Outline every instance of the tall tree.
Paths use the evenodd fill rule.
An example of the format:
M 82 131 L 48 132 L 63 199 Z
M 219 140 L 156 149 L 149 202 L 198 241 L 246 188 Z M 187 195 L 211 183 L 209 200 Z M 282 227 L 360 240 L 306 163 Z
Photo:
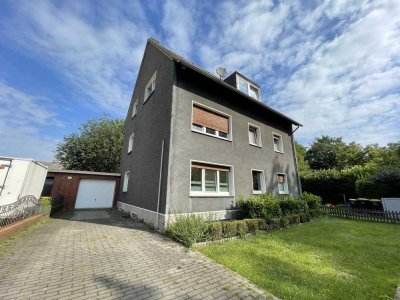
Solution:
M 298 164 L 298 168 L 300 173 L 304 173 L 311 169 L 310 168 L 307 161 L 305 160 L 306 150 L 307 152 L 306 147 L 305 147 L 297 142 L 296 140 L 295 143 L 296 153 Z
M 321 136 L 316 139 L 306 153 L 305 158 L 308 162 L 310 167 L 315 170 L 324 169 L 336 169 L 339 165 L 339 153 L 342 152 L 346 145 L 343 141 L 341 137 L 337 137 Z
M 55 157 L 62 165 L 68 169 L 75 170 L 105 172 L 118 172 L 120 163 L 120 156 L 123 143 L 123 136 L 124 120 L 120 119 L 111 120 L 104 116 L 102 117 L 93 119 L 82 124 L 77 133 L 72 133 L 64 137 L 64 141 L 57 145 Z
M 352 167 L 356 165 L 365 165 L 366 161 L 367 161 L 365 152 L 363 147 L 359 144 L 354 141 L 350 143 L 339 148 L 338 156 L 337 167 L 339 169 L 343 169 Z

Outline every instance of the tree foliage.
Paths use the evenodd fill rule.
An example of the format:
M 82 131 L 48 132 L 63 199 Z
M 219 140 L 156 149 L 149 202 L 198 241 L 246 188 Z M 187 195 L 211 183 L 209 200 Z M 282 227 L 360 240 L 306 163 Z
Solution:
M 340 154 L 343 152 L 343 148 L 346 146 L 341 137 L 337 138 L 337 137 L 322 136 L 317 138 L 308 150 L 306 151 L 305 158 L 308 162 L 310 167 L 315 170 L 324 169 L 336 169 L 339 165 Z
M 64 137 L 64 141 L 57 145 L 55 158 L 66 168 L 72 170 L 94 171 L 101 172 L 118 172 L 120 163 L 120 156 L 123 143 L 123 135 L 124 121 L 120 119 L 111 120 L 104 116 L 102 117 L 93 119 L 83 123 L 76 133 L 72 133 Z
M 307 191 L 313 193 L 322 197 L 325 202 L 342 202 L 343 198 L 349 199 L 358 197 L 375 198 L 397 196 L 400 194 L 400 142 L 390 143 L 385 146 L 380 146 L 377 144 L 368 145 L 364 147 L 354 141 L 347 144 L 339 137 L 321 136 L 315 140 L 311 146 L 307 149 L 300 144 L 296 144 L 296 148 L 303 191 Z

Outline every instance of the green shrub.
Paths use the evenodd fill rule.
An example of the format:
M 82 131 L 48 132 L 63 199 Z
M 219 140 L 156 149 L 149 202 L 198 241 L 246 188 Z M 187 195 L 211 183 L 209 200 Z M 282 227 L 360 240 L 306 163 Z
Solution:
M 215 222 L 213 222 L 208 225 L 208 237 L 212 240 L 219 240 L 223 238 L 223 233 L 222 226 L 221 222 L 217 221 Z
M 204 241 L 207 231 L 208 226 L 204 219 L 198 216 L 190 215 L 184 215 L 182 216 L 177 216 L 175 222 L 170 225 L 167 230 L 167 234 L 171 236 L 174 239 L 180 242 L 186 246 L 191 247 L 195 243 L 199 242 Z
M 52 197 L 41 197 L 40 200 L 41 200 L 41 204 L 44 206 L 51 206 L 52 201 Z
M 289 221 L 289 217 L 287 216 L 283 216 L 285 217 L 281 217 L 280 220 L 280 224 L 281 228 L 284 228 L 289 226 L 290 222 Z
M 307 214 L 305 213 L 301 213 L 303 214 L 299 214 L 300 219 L 300 223 L 306 223 L 308 219 L 307 216 Z
M 356 180 L 361 177 L 368 176 L 374 173 L 374 168 L 371 166 L 354 166 L 354 167 L 342 170 L 337 170 L 333 169 L 327 170 L 317 170 L 311 171 L 301 174 L 301 182 L 303 191 L 308 192 L 321 197 L 326 204 L 326 202 L 335 203 L 343 203 L 343 195 L 345 195 L 347 199 L 352 198 L 357 198 L 356 185 Z
M 234 221 L 224 221 L 220 223 L 222 224 L 223 236 L 226 238 L 228 238 L 236 236 L 238 234 L 238 230 L 237 225 Z
M 321 214 L 321 210 L 319 209 L 311 209 L 308 211 L 308 215 L 309 214 L 311 218 L 316 218 L 320 217 Z
M 267 230 L 268 228 L 268 227 L 267 223 L 265 219 L 254 219 L 258 221 L 258 229 L 261 230 Z
M 292 224 L 296 224 L 300 223 L 300 218 L 299 214 L 293 214 L 289 216 L 288 215 L 289 221 L 289 223 Z
M 281 215 L 281 209 L 279 204 L 279 200 L 271 194 L 267 193 L 262 194 L 257 196 L 250 196 L 246 199 L 240 198 L 238 201 L 238 206 L 242 211 L 243 216 L 246 218 L 259 218 L 268 219 L 282 216 Z
M 279 201 L 279 203 L 282 213 L 283 216 L 287 216 L 292 214 L 303 213 L 307 211 L 308 209 L 307 203 L 300 198 L 285 197 L 285 198 Z
M 268 220 L 269 227 L 272 229 L 279 229 L 281 226 L 281 222 L 280 218 L 272 218 Z
M 236 222 L 237 230 L 238 235 L 243 236 L 248 233 L 248 227 L 245 221 L 243 220 L 236 220 L 238 221 L 233 221 L 235 224 Z
M 259 228 L 259 220 L 261 219 L 245 219 L 243 220 L 246 224 L 249 232 L 254 232 L 258 230 Z M 262 218 L 261 220 L 263 220 Z
M 303 192 L 299 199 L 304 202 L 307 203 L 308 209 L 316 209 L 320 207 L 321 207 L 321 197 L 312 194 L 307 192 Z
M 356 188 L 358 197 L 372 198 L 395 197 L 400 197 L 400 168 L 396 167 L 388 167 L 384 169 L 378 169 L 373 175 L 360 177 L 356 182 Z

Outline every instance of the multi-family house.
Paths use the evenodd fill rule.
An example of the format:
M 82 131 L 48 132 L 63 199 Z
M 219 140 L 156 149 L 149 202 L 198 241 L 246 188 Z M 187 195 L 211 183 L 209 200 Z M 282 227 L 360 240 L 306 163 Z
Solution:
M 160 45 L 158 41 L 149 38 L 144 54 L 137 78 L 125 124 L 124 135 L 124 143 L 121 160 L 121 186 L 118 205 L 121 209 L 134 213 L 137 217 L 162 229 L 177 214 L 207 214 L 219 219 L 232 218 L 237 211 L 236 204 L 238 198 L 265 192 L 286 195 L 298 195 L 301 191 L 294 146 L 293 132 L 302 125 L 268 106 L 262 100 L 260 86 L 238 72 L 234 72 L 224 80 L 200 68 L 184 58 Z

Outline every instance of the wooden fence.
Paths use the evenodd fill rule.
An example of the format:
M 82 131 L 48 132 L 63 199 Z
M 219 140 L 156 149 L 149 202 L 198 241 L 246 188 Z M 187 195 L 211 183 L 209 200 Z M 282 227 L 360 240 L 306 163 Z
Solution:
M 371 210 L 357 209 L 353 208 L 335 207 L 323 207 L 321 209 L 324 214 L 335 217 L 339 217 L 351 219 L 355 219 L 368 221 L 390 223 L 396 223 L 400 224 L 400 213 L 398 212 L 385 211 Z

